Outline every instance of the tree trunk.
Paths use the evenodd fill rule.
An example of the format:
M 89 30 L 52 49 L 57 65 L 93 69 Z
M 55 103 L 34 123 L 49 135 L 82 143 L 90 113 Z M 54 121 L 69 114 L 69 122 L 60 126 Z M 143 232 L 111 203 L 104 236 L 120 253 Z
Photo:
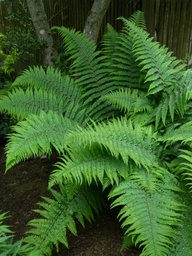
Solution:
M 96 42 L 97 42 L 101 25 L 104 17 L 108 8 L 109 4 L 110 4 L 111 0 L 95 0 L 93 4 L 89 15 L 87 18 L 84 29 L 84 33 L 92 40 Z
M 53 57 L 57 56 L 56 55 L 56 52 L 53 46 L 53 40 L 46 13 L 44 7 L 43 0 L 26 0 L 31 18 L 35 29 L 37 38 L 40 43 L 43 43 L 43 61 L 45 65 L 53 66 L 54 67 Z

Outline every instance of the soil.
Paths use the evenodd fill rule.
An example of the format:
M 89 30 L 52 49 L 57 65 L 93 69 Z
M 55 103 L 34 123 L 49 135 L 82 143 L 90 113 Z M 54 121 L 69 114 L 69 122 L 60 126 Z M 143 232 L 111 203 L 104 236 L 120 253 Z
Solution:
M 27 223 L 36 216 L 33 210 L 37 208 L 36 202 L 41 201 L 41 196 L 48 196 L 47 184 L 49 179 L 49 175 L 53 169 L 53 165 L 56 161 L 55 155 L 50 159 L 30 159 L 15 166 L 5 174 L 5 163 L 6 159 L 4 151 L 5 143 L 0 140 L 0 193 L 1 197 L 0 204 L 0 210 L 3 212 L 8 212 L 9 218 L 5 221 L 15 233 L 15 240 L 23 238 L 27 229 Z M 119 251 L 122 242 L 123 232 L 117 219 L 117 214 L 114 210 L 110 210 L 107 206 L 92 225 L 88 224 L 84 230 L 81 226 L 78 229 L 78 236 L 69 236 L 69 248 L 65 248 L 61 246 L 59 253 L 53 252 L 53 256 L 97 256 L 137 256 L 140 254 L 138 250 L 134 248 L 128 248 L 122 252 Z

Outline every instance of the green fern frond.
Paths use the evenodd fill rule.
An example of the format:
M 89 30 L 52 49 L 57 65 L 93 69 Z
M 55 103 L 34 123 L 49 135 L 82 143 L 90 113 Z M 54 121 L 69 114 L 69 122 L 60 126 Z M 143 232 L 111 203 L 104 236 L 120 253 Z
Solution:
M 177 118 L 179 116 L 183 118 L 185 114 L 187 106 L 187 100 L 188 94 L 181 82 L 180 88 L 176 88 L 169 92 L 169 94 L 167 93 L 162 93 L 162 98 L 158 105 L 157 106 L 155 114 L 156 118 L 156 128 L 160 124 L 161 119 L 163 123 L 163 125 L 166 125 L 167 120 L 169 120 L 169 115 L 172 122 L 174 121 L 175 116 L 175 114 Z
M 78 84 L 80 85 L 82 89 L 88 93 L 91 88 L 94 89 L 97 87 L 101 87 L 103 82 L 109 81 L 106 79 L 106 75 L 107 69 L 105 65 L 104 67 L 103 61 L 104 57 L 100 55 L 100 51 L 96 51 L 96 44 L 88 38 L 84 34 L 74 30 L 70 30 L 64 27 L 54 27 L 58 31 L 60 35 L 63 39 L 66 47 L 66 52 L 70 57 L 73 62 L 70 69 L 74 70 L 74 75 Z M 85 89 L 89 88 L 89 90 Z M 102 88 L 99 89 L 102 90 Z
M 146 30 L 146 24 L 144 14 L 144 12 L 137 10 L 139 11 L 134 12 L 128 20 L 132 22 L 138 27 L 142 28 L 142 29 Z
M 52 198 L 43 197 L 44 201 L 39 203 L 42 209 L 35 210 L 35 212 L 41 215 L 41 219 L 35 219 L 29 222 L 29 226 L 31 227 L 27 233 L 27 234 L 31 234 L 25 238 L 25 242 L 33 247 L 33 255 L 34 251 L 39 255 L 51 255 L 53 245 L 55 245 L 58 252 L 58 243 L 61 243 L 68 247 L 67 230 L 69 230 L 72 234 L 77 235 L 76 220 L 84 226 L 84 218 L 90 222 L 94 219 L 94 212 L 99 211 L 101 207 L 102 199 L 101 195 L 95 187 L 89 190 L 84 187 L 75 186 L 74 184 L 65 184 L 64 186 L 60 186 L 60 193 L 55 190 L 50 190 L 53 196 L 53 200 Z
M 133 125 L 137 125 L 144 126 L 150 125 L 155 122 L 154 112 L 139 112 L 135 114 L 134 113 L 131 117 L 130 115 L 130 119 L 133 124 Z
M 106 58 L 107 56 L 107 61 L 112 63 L 113 61 L 114 50 L 116 47 L 118 40 L 118 32 L 109 24 L 107 24 L 106 29 L 106 31 L 104 35 L 103 36 L 102 44 L 104 48 L 103 53 L 104 51 Z
M 184 87 L 186 95 L 187 100 L 190 100 L 192 97 L 192 71 L 191 69 L 187 69 L 184 73 L 182 79 L 181 78 L 182 87 Z
M 20 122 L 13 127 L 13 133 L 9 135 L 9 141 L 6 147 L 7 160 L 6 163 L 6 170 L 10 169 L 15 164 L 32 156 L 36 156 L 43 153 L 50 154 L 53 146 L 60 154 L 63 150 L 63 146 L 65 139 L 66 134 L 71 130 L 75 130 L 78 124 L 54 112 L 44 113 L 46 112 L 41 112 L 39 116 L 35 115 L 29 115 L 25 120 Z
M 59 71 L 54 69 L 50 67 L 45 71 L 42 67 L 33 67 L 35 68 L 30 68 L 17 78 L 13 84 L 13 87 L 22 86 L 29 86 L 28 89 L 15 88 L 12 92 L 9 92 L 7 96 L 1 97 L 0 102 L 0 110 L 5 111 L 20 120 L 24 119 L 28 114 L 39 114 L 41 110 L 48 112 L 49 110 L 54 111 L 59 114 L 62 114 L 71 119 L 80 123 L 83 123 L 85 118 L 85 111 L 82 106 L 81 95 L 81 89 L 76 85 L 74 80 L 67 75 L 63 77 Z M 77 112 L 78 109 L 83 109 L 80 111 Z
M 149 34 L 145 31 L 132 22 L 123 18 L 122 19 L 125 25 L 129 28 L 132 35 L 134 39 L 134 47 L 133 52 L 139 62 L 139 64 L 142 68 L 142 70 L 146 72 L 145 82 L 150 82 L 149 91 L 148 89 L 148 94 L 154 94 L 158 92 L 163 90 L 168 91 L 169 89 L 178 85 L 178 80 L 182 75 L 182 71 L 185 66 L 180 63 L 182 62 L 171 56 L 171 54 L 166 47 L 162 46 L 157 42 L 153 41 L 153 38 L 149 38 Z
M 107 57 L 110 51 L 111 53 L 110 59 L 107 59 L 107 62 L 110 69 L 110 74 L 114 83 L 118 88 L 121 87 L 139 88 L 141 84 L 140 82 L 142 74 L 141 73 L 140 68 L 136 62 L 136 58 L 132 53 L 134 41 L 131 39 L 133 39 L 126 28 L 123 28 L 121 32 L 118 35 L 115 43 L 113 43 L 113 49 L 109 48 L 111 47 L 108 43 L 108 41 L 107 41 L 110 36 L 111 31 L 109 29 L 108 33 L 109 35 L 105 36 L 103 42 L 104 45 L 103 52 Z
M 105 177 L 107 177 L 111 184 L 118 183 L 122 178 L 127 179 L 130 171 L 128 166 L 120 159 L 112 158 L 106 151 L 95 144 L 91 148 L 87 147 L 85 148 L 77 147 L 71 148 L 70 146 L 70 151 L 68 156 L 66 155 L 62 157 L 60 161 L 56 164 L 57 169 L 51 174 L 50 179 L 49 186 L 51 187 L 56 184 L 64 183 L 69 182 L 79 184 L 86 183 L 90 184 L 94 182 L 104 184 Z
M 45 71 L 42 66 L 38 66 L 40 67 L 31 67 L 27 70 L 23 72 L 20 76 L 18 76 L 12 85 L 12 87 L 19 87 L 17 86 L 28 87 L 32 88 L 41 89 L 50 92 L 58 96 L 63 97 L 63 100 L 68 102 L 73 100 L 74 102 L 78 101 L 81 96 L 81 91 L 75 83 L 75 81 L 67 75 L 63 76 L 62 77 L 61 71 L 58 70 L 51 67 L 48 67 Z
M 124 181 L 118 185 L 110 192 L 110 198 L 116 198 L 112 204 L 112 207 L 123 206 L 119 213 L 120 220 L 122 220 L 122 227 L 124 228 L 127 236 L 131 236 L 135 244 L 141 246 L 143 249 L 141 255 L 144 256 L 168 256 L 170 249 L 174 242 L 173 241 L 176 237 L 175 227 L 181 225 L 180 219 L 182 215 L 181 210 L 182 206 L 177 197 L 177 193 L 178 189 L 174 177 L 165 171 L 164 175 L 161 179 L 157 178 L 155 173 L 148 173 L 142 174 L 137 173 L 136 178 L 134 177 L 128 181 Z M 152 183 L 152 186 L 148 186 L 149 183 Z M 141 174 L 143 175 L 139 177 L 137 177 Z M 144 176 L 147 177 L 143 180 Z M 154 187 L 154 181 L 155 183 L 155 190 Z
M 59 97 L 52 93 L 47 93 L 47 92 L 40 89 L 38 90 L 26 89 L 28 90 L 24 91 L 20 88 L 18 88 L 13 91 L 6 96 L 2 97 L 0 101 L 0 107 L 1 111 L 5 111 L 9 114 L 14 117 L 18 120 L 20 120 L 24 119 L 27 115 L 32 114 L 39 114 L 42 110 L 46 112 L 53 111 L 54 111 L 59 114 L 63 114 L 66 107 L 66 103 L 64 102 L 62 97 Z
M 70 133 L 66 140 L 66 145 L 73 143 L 85 146 L 85 145 L 92 146 L 93 143 L 97 143 L 105 148 L 115 157 L 118 159 L 119 156 L 121 156 L 126 165 L 131 158 L 138 166 L 142 165 L 147 168 L 152 165 L 158 166 L 156 153 L 156 149 L 157 145 L 156 142 L 155 135 L 151 127 L 143 127 L 139 125 L 135 125 L 135 127 L 133 127 L 132 123 L 125 118 L 123 119 L 115 119 L 107 124 L 103 123 L 96 125 L 95 123 L 93 129 L 90 125 L 87 129 L 80 129 L 79 131 Z
M 83 106 L 88 109 L 91 107 L 93 110 L 92 104 L 94 104 L 94 111 L 99 113 L 100 116 L 104 115 L 102 119 L 105 119 L 107 117 L 103 111 L 105 108 L 106 103 L 99 100 L 100 98 L 101 94 L 105 94 L 114 89 L 114 85 L 113 81 L 109 79 L 110 72 L 109 65 L 106 65 L 105 61 L 106 57 L 102 56 L 100 51 L 97 51 L 95 43 L 91 41 L 83 34 L 74 30 L 70 30 L 64 27 L 56 28 L 63 39 L 65 44 L 66 49 L 66 53 L 70 56 L 69 60 L 73 62 L 70 68 L 72 73 L 75 78 L 75 81 L 78 87 L 82 89 L 82 94 Z M 95 120 L 95 118 L 89 110 L 88 116 Z M 99 103 L 97 103 L 98 99 Z M 99 112 L 102 111 L 102 113 Z
M 181 160 L 177 162 L 179 163 L 178 166 L 175 167 L 176 171 L 180 176 L 186 183 L 186 184 L 189 188 L 189 189 L 192 193 L 192 154 L 191 150 L 181 149 L 180 148 L 179 153 L 178 159 Z
M 114 82 L 118 87 L 123 87 L 138 88 L 141 86 L 142 77 L 142 73 L 136 61 L 136 57 L 132 53 L 134 42 L 133 37 L 128 29 L 125 25 L 119 34 L 115 33 L 112 27 L 108 26 L 107 31 L 103 39 L 103 44 L 104 48 L 103 51 L 104 55 L 108 56 L 107 61 L 111 70 L 111 75 Z M 138 26 L 145 27 L 145 21 L 144 16 L 142 12 L 137 12 L 128 19 L 136 23 Z
M 86 114 L 89 118 L 90 119 L 94 121 L 99 122 L 105 121 L 109 119 L 111 119 L 111 117 L 118 116 L 119 116 L 119 111 L 113 107 L 110 103 L 104 100 L 103 101 L 101 97 L 100 99 L 96 100 L 93 104 L 86 108 L 87 110 Z
M 136 89 L 132 90 L 129 88 L 125 88 L 108 94 L 101 97 L 101 99 L 104 99 L 110 102 L 112 105 L 113 106 L 127 113 L 134 113 L 148 111 L 148 112 L 152 112 L 152 105 L 149 99 L 147 98 L 145 93 Z
M 166 145 L 169 145 L 175 142 L 182 141 L 182 143 L 184 143 L 191 142 L 192 140 L 192 132 L 191 134 L 192 128 L 192 121 L 190 121 L 182 125 L 178 126 L 174 129 L 168 129 L 164 136 L 161 137 L 160 140 L 166 142 Z
M 192 200 L 191 196 L 188 192 L 187 189 L 184 189 L 183 198 L 183 202 L 185 205 L 183 214 L 182 219 L 182 225 L 180 225 L 176 231 L 177 231 L 177 238 L 171 251 L 169 254 L 169 256 L 192 256 L 192 242 L 191 244 L 192 238 L 192 231 L 191 233 L 192 227 L 192 217 L 191 219 L 192 211 Z
M 190 69 L 185 71 L 182 78 L 180 82 L 180 87 L 178 91 L 177 89 L 177 103 L 179 111 L 182 115 L 182 116 L 186 121 L 190 121 L 192 116 L 191 113 L 192 107 L 191 103 L 192 95 L 192 72 Z
M 156 128 L 159 126 L 161 119 L 164 126 L 166 125 L 167 117 L 167 116 L 170 110 L 170 115 L 173 122 L 174 117 L 174 113 L 176 105 L 175 104 L 175 97 L 174 99 L 173 94 L 169 95 L 164 95 L 164 96 L 161 101 L 158 105 L 154 114 L 155 114 L 155 118 L 156 124 L 155 122 Z
M 53 69 L 52 67 L 48 67 L 45 71 L 42 66 L 38 67 L 31 67 L 27 70 L 23 72 L 20 76 L 18 76 L 12 85 L 13 89 L 15 87 L 27 87 L 39 90 L 40 89 L 46 92 L 54 94 L 54 95 L 60 99 L 61 97 L 63 100 L 64 109 L 69 103 L 74 102 L 75 105 L 76 104 L 80 103 L 80 99 L 82 94 L 80 89 L 72 78 L 68 75 L 62 76 L 61 72 L 57 69 Z
M 153 38 L 149 38 L 149 34 L 131 21 L 122 18 L 125 26 L 129 29 L 129 33 L 132 35 L 134 43 L 132 53 L 136 57 L 136 61 L 141 68 L 141 71 L 145 73 L 144 83 L 149 85 L 148 91 L 148 95 L 156 94 L 162 92 L 167 95 L 165 100 L 162 94 L 162 103 L 160 100 L 160 104 L 157 110 L 156 127 L 162 118 L 164 124 L 169 113 L 173 121 L 174 116 L 174 111 L 176 112 L 178 109 L 183 115 L 182 103 L 181 105 L 179 100 L 180 90 L 180 85 L 179 81 L 181 80 L 184 70 L 185 65 L 182 65 L 181 62 L 174 57 L 171 56 L 172 54 L 166 47 L 162 46 L 157 42 L 153 41 Z
M 29 245 L 23 244 L 23 240 L 22 239 L 15 242 L 13 242 L 14 235 L 12 230 L 11 230 L 9 226 L 4 224 L 4 220 L 8 217 L 7 214 L 8 213 L 1 213 L 0 211 L 0 255 L 3 256 L 24 256 L 29 255 L 29 253 L 31 249 Z

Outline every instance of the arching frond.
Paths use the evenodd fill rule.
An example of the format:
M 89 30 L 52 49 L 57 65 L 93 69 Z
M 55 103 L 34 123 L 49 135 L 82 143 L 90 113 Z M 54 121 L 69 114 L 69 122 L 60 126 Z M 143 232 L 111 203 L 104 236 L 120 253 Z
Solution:
M 163 136 L 159 139 L 167 143 L 167 145 L 171 144 L 175 142 L 182 141 L 182 143 L 187 142 L 191 142 L 192 140 L 192 132 L 191 134 L 192 128 L 192 121 L 190 121 L 182 125 L 178 126 L 174 129 L 168 129 L 164 136 Z
M 96 89 L 100 88 L 100 93 L 106 87 L 105 84 L 110 81 L 106 78 L 106 74 L 108 74 L 108 69 L 103 63 L 104 57 L 100 55 L 100 51 L 96 51 L 96 44 L 88 38 L 83 34 L 74 30 L 70 30 L 64 27 L 55 27 L 63 39 L 66 47 L 66 52 L 70 57 L 73 62 L 71 66 L 72 70 L 74 70 L 74 76 L 76 77 L 76 81 L 81 87 L 85 91 L 85 96 L 89 96 L 93 94 L 91 90 L 96 90 L 94 91 L 97 95 L 97 91 Z M 93 95 L 94 98 L 97 98 L 99 96 Z M 88 103 L 92 101 L 87 99 Z M 107 88 L 108 89 L 109 85 Z
M 13 165 L 32 156 L 36 156 L 43 153 L 50 154 L 53 146 L 58 152 L 63 152 L 63 146 L 67 132 L 77 129 L 77 123 L 73 122 L 70 120 L 59 115 L 54 112 L 44 113 L 46 112 L 41 112 L 40 115 L 29 115 L 24 122 L 23 120 L 13 127 L 13 133 L 9 137 L 9 141 L 6 147 L 7 160 L 6 163 L 6 170 L 10 169 Z
M 185 66 L 180 63 L 182 62 L 178 60 L 171 54 L 166 47 L 162 46 L 157 42 L 153 41 L 153 38 L 149 38 L 149 34 L 141 28 L 140 28 L 133 22 L 122 18 L 124 23 L 128 28 L 130 33 L 133 38 L 134 43 L 132 52 L 136 58 L 136 60 L 141 68 L 141 71 L 145 73 L 144 83 L 149 85 L 148 95 L 156 94 L 160 92 L 163 92 L 168 95 L 165 103 L 163 96 L 162 97 L 163 103 L 160 102 L 160 106 L 157 111 L 157 124 L 161 118 L 165 124 L 165 119 L 169 113 L 173 121 L 174 111 L 177 110 L 181 110 L 177 104 L 178 102 L 177 97 L 179 97 L 180 87 L 179 81 L 183 74 L 183 70 Z
M 39 203 L 42 208 L 34 211 L 40 214 L 41 218 L 33 220 L 29 222 L 29 226 L 31 227 L 27 233 L 29 235 L 25 238 L 25 242 L 32 246 L 32 255 L 36 255 L 40 256 L 47 255 L 51 255 L 53 245 L 56 246 L 58 252 L 58 243 L 61 243 L 68 247 L 67 232 L 68 229 L 72 234 L 77 235 L 76 220 L 84 226 L 84 219 L 86 219 L 90 222 L 92 222 L 94 218 L 95 211 L 97 212 L 100 210 L 102 202 L 102 197 L 99 191 L 96 187 L 87 189 L 84 187 L 75 186 L 74 184 L 65 184 L 65 186 L 60 186 L 60 192 L 54 190 L 50 190 L 54 198 L 43 197 L 44 201 Z
M 103 41 L 104 45 L 103 52 L 107 57 L 109 53 L 111 53 L 110 58 L 111 59 L 107 59 L 107 62 L 109 66 L 110 70 L 110 75 L 113 81 L 116 86 L 121 88 L 124 87 L 135 88 L 139 88 L 141 85 L 141 77 L 142 75 L 140 71 L 140 68 L 136 62 L 136 58 L 132 53 L 134 41 L 131 39 L 133 39 L 128 30 L 124 27 L 117 37 L 116 41 L 115 43 L 114 41 L 112 46 L 108 44 L 108 39 L 110 36 L 111 30 L 108 31 L 106 36 Z M 113 45 L 113 49 L 111 48 Z
M 182 215 L 181 209 L 183 207 L 177 198 L 177 194 L 175 194 L 178 189 L 174 177 L 166 172 L 165 171 L 163 179 L 157 179 L 155 173 L 145 173 L 145 179 L 142 171 L 128 181 L 124 181 L 111 191 L 110 198 L 116 198 L 112 204 L 112 207 L 123 206 L 119 213 L 120 220 L 123 221 L 122 226 L 125 230 L 126 236 L 131 236 L 135 244 L 143 247 L 141 255 L 154 256 L 168 256 L 170 249 L 174 242 L 173 241 L 176 237 L 175 227 L 180 225 L 180 219 Z M 152 187 L 145 185 L 152 183 Z M 154 181 L 156 185 L 154 190 Z M 143 175 L 140 178 L 139 175 Z
M 68 75 L 62 76 L 61 71 L 58 70 L 51 67 L 48 67 L 45 71 L 42 66 L 38 66 L 40 67 L 31 67 L 27 70 L 23 72 L 20 76 L 18 76 L 12 85 L 12 87 L 18 87 L 18 86 L 34 88 L 39 89 L 50 92 L 56 95 L 57 96 L 63 97 L 63 101 L 69 102 L 73 101 L 75 102 L 79 102 L 81 96 L 81 92 L 80 88 L 76 85 L 74 80 L 70 77 Z
M 129 167 L 120 159 L 113 158 L 105 150 L 101 148 L 97 145 L 93 145 L 91 148 L 87 147 L 86 148 L 78 147 L 70 148 L 69 156 L 62 156 L 61 161 L 56 164 L 57 169 L 51 174 L 50 179 L 49 186 L 53 186 L 55 184 L 70 182 L 73 183 L 82 184 L 84 181 L 90 184 L 94 182 L 98 183 L 98 180 L 103 186 L 105 177 L 107 177 L 111 184 L 118 183 L 122 178 L 127 179 L 129 175 L 130 171 Z
M 17 89 L 16 89 L 0 100 L 0 109 L 1 111 L 5 111 L 9 114 L 14 117 L 18 120 L 20 120 L 24 119 L 27 115 L 32 114 L 39 114 L 42 110 L 46 112 L 53 111 L 59 114 L 63 114 L 66 108 L 66 104 L 63 100 L 63 98 L 52 93 L 47 93 L 47 92 L 40 89 L 38 90 L 34 90 L 30 89 L 30 88 L 25 91 L 20 88 L 19 88 Z
M 107 61 L 112 63 L 113 61 L 114 49 L 116 48 L 118 40 L 118 37 L 119 33 L 109 24 L 107 24 L 105 34 L 103 36 L 102 44 L 104 48 L 104 50 L 103 51 L 106 57 Z
M 82 98 L 84 102 L 84 106 L 88 108 L 96 102 L 95 106 L 95 112 L 99 112 L 105 108 L 106 103 L 100 100 L 98 105 L 96 101 L 100 99 L 101 94 L 106 94 L 114 88 L 114 84 L 112 80 L 108 79 L 110 72 L 109 66 L 105 64 L 105 57 L 101 55 L 100 51 L 96 51 L 96 45 L 89 39 L 83 34 L 74 30 L 70 30 L 64 27 L 56 28 L 63 39 L 66 47 L 66 53 L 71 56 L 69 58 L 72 62 L 71 69 L 74 76 L 77 84 L 82 90 Z M 95 117 L 90 115 L 91 111 L 89 115 L 93 120 Z M 104 116 L 105 119 L 105 113 Z
M 142 29 L 146 30 L 146 24 L 144 14 L 144 12 L 137 10 L 139 11 L 135 11 L 128 20 L 132 22 L 138 27 L 142 28 Z
M 129 159 L 132 159 L 138 166 L 142 165 L 146 167 L 146 168 L 152 165 L 158 165 L 157 161 L 156 150 L 157 143 L 156 145 L 155 135 L 150 127 L 143 127 L 139 125 L 134 127 L 133 127 L 131 122 L 125 118 L 114 120 L 106 124 L 105 123 L 95 124 L 93 129 L 91 126 L 86 129 L 82 129 L 76 132 L 71 132 L 66 140 L 66 144 L 74 143 L 85 146 L 86 145 L 92 145 L 93 143 L 97 143 L 105 148 L 115 157 L 118 159 L 119 156 L 121 156 L 124 162 L 128 163 Z
M 46 71 L 41 67 L 36 67 L 30 68 L 17 77 L 14 83 L 12 84 L 13 88 L 18 87 L 29 87 L 29 90 L 16 89 L 10 93 L 8 97 L 11 101 L 6 102 L 7 98 L 3 96 L 0 102 L 0 109 L 4 109 L 8 111 L 11 107 L 8 106 L 13 104 L 15 112 L 17 112 L 17 106 L 19 113 L 23 103 L 23 108 L 30 113 L 30 109 L 33 107 L 42 110 L 47 111 L 43 108 L 46 108 L 52 110 L 53 108 L 51 104 L 49 107 L 49 101 L 47 98 L 47 106 L 44 106 L 44 100 L 41 98 L 44 96 L 34 96 L 34 94 L 38 94 L 39 91 L 45 94 L 45 96 L 48 94 L 50 98 L 54 98 L 58 101 L 55 104 L 54 112 L 55 111 L 59 113 L 64 113 L 69 105 L 73 103 L 75 105 L 81 105 L 82 103 L 81 98 L 82 94 L 81 90 L 73 79 L 67 75 L 63 76 L 59 70 L 48 67 Z M 33 98 L 36 98 L 36 102 L 33 102 Z M 31 113 L 34 113 L 33 110 Z

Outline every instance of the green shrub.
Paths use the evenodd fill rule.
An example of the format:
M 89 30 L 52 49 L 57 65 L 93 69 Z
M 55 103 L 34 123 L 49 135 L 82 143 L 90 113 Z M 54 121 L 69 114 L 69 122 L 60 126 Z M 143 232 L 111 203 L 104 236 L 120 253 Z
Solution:
M 94 212 L 99 213 L 103 201 L 103 197 L 107 192 L 107 199 L 111 203 L 111 207 L 118 207 L 119 211 L 118 217 L 125 234 L 123 248 L 132 244 L 141 247 L 141 256 L 153 256 L 192 255 L 192 248 L 191 241 L 192 237 L 191 214 L 192 207 L 191 192 L 191 167 L 192 161 L 191 144 L 192 138 L 191 103 L 192 73 L 163 46 L 153 40 L 146 31 L 142 12 L 137 12 L 129 20 L 122 18 L 123 24 L 122 30 L 118 33 L 109 25 L 104 36 L 101 50 L 82 33 L 62 27 L 56 28 L 64 41 L 66 52 L 71 63 L 69 75 L 62 75 L 60 71 L 49 67 L 46 71 L 41 67 L 32 67 L 16 79 L 12 86 L 13 91 L 0 99 L 0 109 L 15 117 L 18 121 L 9 136 L 9 141 L 6 147 L 7 159 L 6 169 L 9 169 L 18 162 L 43 153 L 51 154 L 54 147 L 61 157 L 50 176 L 49 186 L 54 198 L 44 198 L 44 202 L 40 202 L 41 210 L 36 210 L 41 217 L 30 222 L 29 234 L 25 240 L 33 249 L 29 255 L 51 255 L 53 244 L 58 250 L 58 243 L 62 243 L 67 246 L 67 229 L 76 235 L 76 220 L 84 226 L 84 219 L 91 221 L 94 217 Z M 60 192 L 51 188 L 57 184 L 60 188 Z

